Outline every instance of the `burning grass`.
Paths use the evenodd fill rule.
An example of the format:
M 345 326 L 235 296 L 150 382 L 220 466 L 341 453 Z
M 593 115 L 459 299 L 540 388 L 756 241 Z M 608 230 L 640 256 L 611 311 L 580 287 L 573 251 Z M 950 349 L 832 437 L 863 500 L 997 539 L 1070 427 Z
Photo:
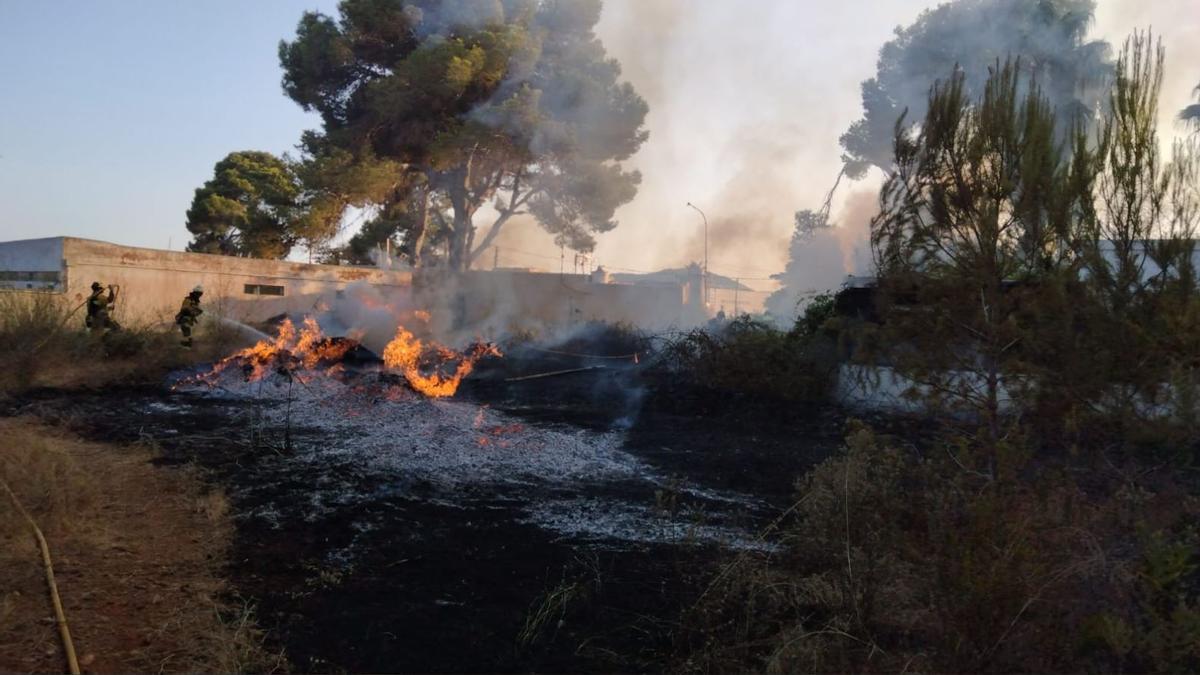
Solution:
M 343 369 L 342 360 L 352 351 L 360 348 L 356 334 L 342 339 L 325 336 L 315 317 L 306 316 L 298 330 L 289 318 L 281 323 L 275 337 L 239 351 L 217 362 L 209 372 L 198 376 L 199 380 L 213 387 L 231 367 L 240 368 L 247 381 L 259 382 L 273 372 L 285 374 L 306 384 L 315 378 L 336 376 Z M 500 351 L 491 344 L 476 344 L 461 352 L 431 341 L 427 343 L 419 339 L 410 331 L 401 326 L 382 352 L 382 365 L 385 370 L 399 373 L 414 391 L 431 398 L 446 398 L 455 394 L 464 378 L 470 374 L 478 361 L 488 356 L 501 356 Z
M 384 349 L 383 356 L 385 365 L 402 373 L 412 388 L 425 396 L 436 398 L 453 396 L 463 379 L 471 372 L 478 361 L 486 356 L 501 356 L 500 351 L 492 345 L 476 344 L 461 354 L 437 344 L 426 347 L 409 331 L 400 326 L 395 337 Z M 444 364 L 457 362 L 452 372 L 444 373 L 441 369 Z M 422 365 L 432 366 L 432 371 L 423 372 Z
M 357 343 L 352 340 L 335 340 L 325 337 L 316 321 L 311 317 L 306 317 L 299 331 L 288 318 L 281 323 L 274 338 L 260 341 L 218 361 L 209 372 L 200 377 L 205 381 L 213 381 L 231 367 L 239 367 L 248 381 L 259 381 L 273 371 L 294 372 L 299 370 L 314 371 L 323 366 L 330 375 L 345 356 Z

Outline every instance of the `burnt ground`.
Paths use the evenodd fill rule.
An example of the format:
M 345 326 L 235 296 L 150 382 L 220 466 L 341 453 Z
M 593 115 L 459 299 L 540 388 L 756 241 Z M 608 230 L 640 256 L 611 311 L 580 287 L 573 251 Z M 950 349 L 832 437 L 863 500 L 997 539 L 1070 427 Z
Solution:
M 161 448 L 161 463 L 196 463 L 231 496 L 237 532 L 227 573 L 237 594 L 256 603 L 258 623 L 269 632 L 270 645 L 284 648 L 295 669 L 307 671 L 622 671 L 660 669 L 669 658 L 675 618 L 701 588 L 710 569 L 733 554 L 723 543 L 692 537 L 677 521 L 713 517 L 752 534 L 787 506 L 794 477 L 830 453 L 841 439 L 840 417 L 834 412 L 744 401 L 709 392 L 686 391 L 641 365 L 605 362 L 600 369 L 516 382 L 510 377 L 597 365 L 587 359 L 520 352 L 481 368 L 458 398 L 505 413 L 538 428 L 624 429 L 623 450 L 670 480 L 655 483 L 582 481 L 569 484 L 468 483 L 452 488 L 372 470 L 352 455 L 314 457 L 305 453 L 331 443 L 330 431 L 298 419 L 285 430 L 266 422 L 265 404 L 152 386 L 99 392 L 38 390 L 11 404 L 5 414 L 32 414 L 92 439 L 153 442 Z M 633 538 L 557 532 L 529 520 L 530 504 L 548 498 L 645 505 L 646 511 L 663 515 L 661 536 Z M 705 491 L 727 491 L 748 497 L 745 503 L 704 501 Z

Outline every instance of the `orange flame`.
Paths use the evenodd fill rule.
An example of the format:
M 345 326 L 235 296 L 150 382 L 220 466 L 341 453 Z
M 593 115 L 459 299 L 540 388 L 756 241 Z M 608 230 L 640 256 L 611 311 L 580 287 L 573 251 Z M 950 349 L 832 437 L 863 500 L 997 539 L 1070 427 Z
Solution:
M 316 320 L 308 315 L 299 329 L 287 318 L 280 325 L 276 336 L 239 351 L 216 363 L 209 373 L 198 378 L 213 385 L 217 376 L 233 365 L 241 365 L 248 381 L 260 381 L 274 369 L 279 369 L 305 383 L 316 375 L 306 371 L 315 371 L 323 362 L 333 364 L 323 372 L 329 377 L 344 369 L 340 362 L 348 352 L 358 344 L 355 336 L 345 340 L 328 340 Z M 461 382 L 485 355 L 500 355 L 499 350 L 490 345 L 477 345 L 464 352 L 459 352 L 436 343 L 425 345 L 408 330 L 400 326 L 395 337 L 385 348 L 382 357 L 387 368 L 400 371 L 414 390 L 428 397 L 448 397 L 456 393 Z M 453 372 L 446 373 L 443 369 L 453 363 Z M 482 425 L 482 410 L 476 426 Z
M 323 361 L 337 363 L 357 343 L 352 340 L 331 341 L 326 339 L 315 319 L 306 316 L 299 332 L 292 322 L 286 318 L 280 325 L 276 337 L 270 340 L 261 341 L 250 347 L 241 350 L 217 363 L 209 374 L 210 379 L 234 364 L 242 364 L 247 371 L 246 378 L 250 381 L 262 380 L 273 366 L 299 366 L 311 370 Z
M 480 359 L 488 355 L 500 355 L 499 350 L 490 345 L 478 345 L 465 353 L 460 353 L 435 343 L 426 347 L 409 331 L 400 326 L 395 337 L 385 348 L 382 356 L 386 366 L 400 371 L 414 389 L 425 396 L 436 398 L 452 396 L 457 390 L 462 380 L 469 374 Z M 430 352 L 438 358 L 433 373 L 425 374 L 421 372 L 421 358 L 426 352 Z M 457 364 L 452 374 L 445 374 L 440 371 L 440 366 L 455 360 Z

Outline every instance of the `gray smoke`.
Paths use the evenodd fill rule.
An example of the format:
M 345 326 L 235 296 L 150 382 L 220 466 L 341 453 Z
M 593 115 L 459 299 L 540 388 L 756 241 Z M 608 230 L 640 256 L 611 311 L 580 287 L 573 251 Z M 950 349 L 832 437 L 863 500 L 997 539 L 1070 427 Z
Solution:
M 880 47 L 895 37 L 895 27 L 912 25 L 923 11 L 939 4 L 928 0 L 854 0 L 816 5 L 792 0 L 757 0 L 753 3 L 689 2 L 681 0 L 607 0 L 599 34 L 627 77 L 649 101 L 651 139 L 633 161 L 644 177 L 638 198 L 618 213 L 623 227 L 602 237 L 596 256 L 605 265 L 655 270 L 701 259 L 700 217 L 683 205 L 689 200 L 704 208 L 717 235 L 710 231 L 711 267 L 714 272 L 744 271 L 779 272 L 786 266 L 795 210 L 820 207 L 841 165 L 838 138 L 862 113 L 860 83 L 876 75 Z M 1132 29 L 1152 25 L 1167 47 L 1168 61 L 1162 100 L 1163 130 L 1184 131 L 1170 118 L 1189 102 L 1200 73 L 1200 17 L 1195 0 L 1101 0 L 1085 44 L 1100 39 L 1119 45 Z M 948 75 L 956 59 L 949 52 L 974 49 L 985 77 L 987 59 L 1007 56 L 1019 39 L 997 35 L 981 12 L 955 30 L 936 76 Z M 834 199 L 831 220 L 841 228 L 868 221 L 881 175 L 873 171 L 861 182 L 843 186 Z M 865 230 L 854 235 L 838 230 L 838 247 L 843 250 L 851 239 L 859 242 L 859 255 L 845 258 L 842 274 L 870 274 Z M 909 80 L 909 95 L 922 102 L 935 74 Z M 821 269 L 829 257 L 814 249 L 810 269 Z M 521 242 L 529 250 L 548 254 L 533 242 Z
M 678 0 L 606 0 L 597 33 L 610 55 L 619 61 L 623 75 L 651 105 L 647 123 L 652 137 L 630 161 L 644 176 L 637 198 L 616 213 L 622 226 L 601 236 L 594 260 L 610 269 L 654 270 L 700 260 L 704 254 L 700 216 L 684 206 L 689 200 L 704 209 L 709 217 L 711 270 L 736 276 L 769 276 L 785 269 L 796 209 L 819 208 L 841 165 L 838 138 L 862 112 L 860 83 L 876 75 L 880 47 L 895 37 L 895 27 L 911 25 L 923 11 L 937 5 L 929 0 L 855 0 L 817 5 L 789 0 L 756 0 L 752 4 Z M 1170 143 L 1169 131 L 1185 132 L 1171 118 L 1187 103 L 1200 76 L 1200 17 L 1195 0 L 1100 0 L 1087 41 L 1102 39 L 1118 45 L 1133 28 L 1152 25 L 1168 49 L 1162 105 L 1164 143 Z M 865 225 L 874 211 L 879 172 L 858 183 L 844 183 L 834 200 L 830 219 L 837 227 L 814 244 L 797 285 L 805 290 L 836 286 L 845 274 L 870 274 Z M 498 265 L 559 270 L 559 247 L 534 222 L 511 222 L 499 240 Z M 982 18 L 954 33 L 956 51 L 978 44 L 980 53 L 1000 55 L 1009 47 Z M 912 95 L 922 99 L 930 81 L 924 76 L 909 83 Z M 477 266 L 490 269 L 493 256 L 488 252 Z M 841 269 L 836 269 L 834 250 L 840 253 Z M 572 257 L 568 251 L 565 268 L 572 270 Z M 488 212 L 480 212 L 479 223 L 487 223 Z M 954 58 L 946 56 L 946 74 Z
M 778 278 L 783 287 L 767 300 L 767 309 L 781 325 L 789 325 L 807 301 L 817 294 L 836 291 L 848 274 L 866 275 L 871 271 L 870 238 L 870 222 L 878 211 L 878 195 L 874 189 L 856 189 L 850 193 L 835 220 L 825 227 L 814 229 L 809 237 L 793 238 L 789 251 L 790 257 L 787 265 Z

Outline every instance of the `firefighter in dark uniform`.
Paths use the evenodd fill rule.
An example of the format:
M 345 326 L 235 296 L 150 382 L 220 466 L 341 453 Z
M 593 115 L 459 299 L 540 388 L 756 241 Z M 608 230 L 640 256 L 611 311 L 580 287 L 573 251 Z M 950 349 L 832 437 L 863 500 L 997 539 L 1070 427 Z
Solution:
M 111 285 L 107 286 L 107 296 L 105 292 L 105 287 L 98 282 L 94 282 L 91 286 L 92 293 L 87 300 L 87 312 L 85 320 L 85 325 L 93 335 L 99 335 L 107 331 L 116 330 L 120 327 L 110 315 L 116 300 L 116 292 L 115 287 Z
M 179 311 L 174 320 L 179 326 L 183 336 L 182 345 L 187 348 L 192 348 L 192 330 L 203 311 L 200 305 L 200 299 L 203 293 L 203 286 L 197 285 L 183 300 Z

